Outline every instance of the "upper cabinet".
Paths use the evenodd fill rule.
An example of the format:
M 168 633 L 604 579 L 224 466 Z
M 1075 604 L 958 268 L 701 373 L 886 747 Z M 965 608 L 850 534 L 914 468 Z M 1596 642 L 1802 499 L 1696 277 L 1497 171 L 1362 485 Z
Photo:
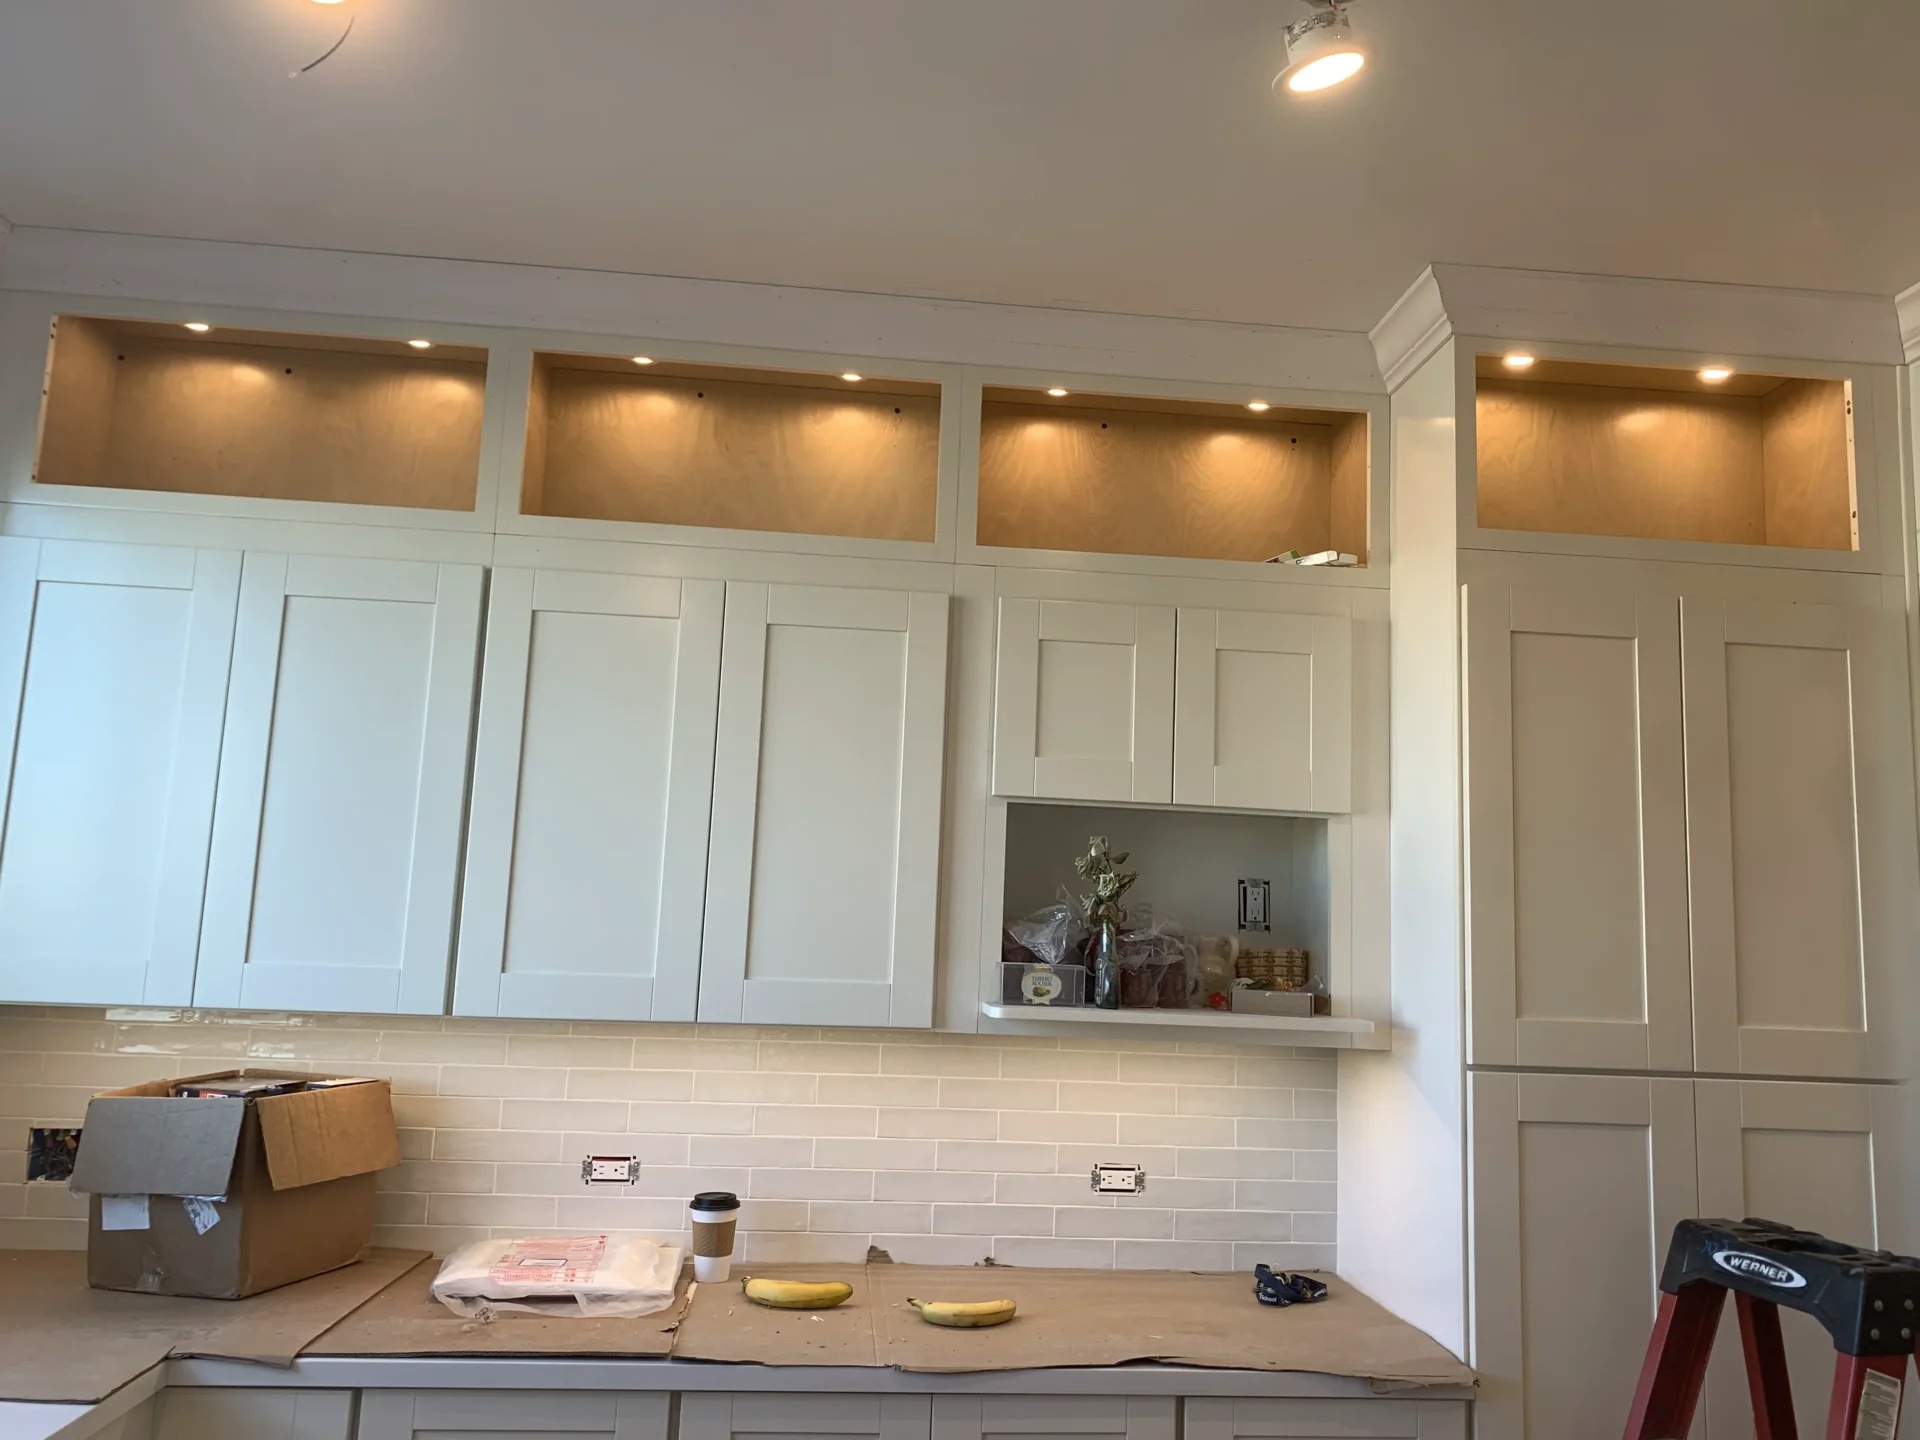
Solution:
M 945 594 L 730 582 L 727 590 L 698 1017 L 707 1020 L 815 1025 L 928 1026 L 932 1021 L 945 727 L 949 597 Z
M 370 507 L 435 512 L 433 524 L 476 511 L 488 367 L 485 349 L 458 344 L 250 330 L 195 322 L 187 324 L 63 315 L 55 317 L 31 499 L 152 506 L 159 495 Z
M 1350 810 L 1352 729 L 1351 624 L 1347 617 L 1011 598 L 1000 600 L 994 739 L 993 793 L 1008 797 L 1334 812 Z
M 199 1006 L 441 1014 L 445 1007 L 478 646 L 482 576 L 478 567 L 249 553 L 242 578 L 194 1001 Z
M 698 984 L 724 592 L 721 581 L 499 569 L 492 575 L 454 1003 L 456 1014 L 692 1021 Z
M 9 762 L 0 776 L 0 1000 L 19 1002 L 185 1006 L 192 1002 L 196 950 L 241 563 L 237 552 L 0 539 L 0 752 Z

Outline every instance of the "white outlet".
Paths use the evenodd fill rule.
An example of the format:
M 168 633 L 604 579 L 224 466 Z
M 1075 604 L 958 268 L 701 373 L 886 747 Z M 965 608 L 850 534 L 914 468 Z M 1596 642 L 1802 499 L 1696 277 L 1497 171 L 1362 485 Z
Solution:
M 1091 1188 L 1097 1194 L 1139 1194 L 1144 1192 L 1146 1176 L 1143 1167 L 1134 1164 L 1101 1163 L 1094 1166 L 1091 1176 Z
M 586 1185 L 632 1185 L 636 1180 L 640 1162 L 636 1156 L 589 1156 L 582 1163 L 582 1179 Z

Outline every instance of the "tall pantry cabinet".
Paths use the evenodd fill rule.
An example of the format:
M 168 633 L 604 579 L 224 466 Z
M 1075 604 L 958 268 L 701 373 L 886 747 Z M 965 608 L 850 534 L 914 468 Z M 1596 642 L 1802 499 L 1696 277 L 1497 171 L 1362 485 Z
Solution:
M 1657 1277 L 1674 1221 L 1690 1215 L 1765 1216 L 1865 1244 L 1912 1250 L 1904 1015 L 1919 881 L 1894 370 L 1763 308 L 1745 332 L 1779 322 L 1766 363 L 1712 348 L 1728 330 L 1688 285 L 1655 286 L 1662 350 L 1624 350 L 1635 307 L 1614 294 L 1493 292 L 1443 271 L 1427 276 L 1396 312 L 1401 328 L 1437 336 L 1386 366 L 1395 389 L 1395 997 L 1418 1044 L 1393 1057 L 1343 1059 L 1342 1248 L 1354 1280 L 1459 1339 L 1482 1379 L 1477 1425 L 1484 1439 L 1617 1437 L 1658 1304 Z M 1457 1181 L 1397 1218 L 1368 1196 L 1396 1179 L 1376 1158 L 1344 1163 L 1391 1139 L 1406 1155 L 1457 1156 Z M 1820 1433 L 1832 1370 L 1831 1342 L 1807 1316 L 1783 1315 L 1802 1433 Z M 1753 1434 L 1737 1343 L 1725 1325 L 1696 1434 L 1730 1440 Z M 1453 784 L 1400 785 L 1409 758 L 1457 758 Z M 1433 1260 L 1435 1225 L 1465 1234 L 1464 1254 Z M 1711 361 L 1737 372 L 1717 389 L 1697 373 Z M 1425 986 L 1402 984 L 1401 967 L 1418 964 Z

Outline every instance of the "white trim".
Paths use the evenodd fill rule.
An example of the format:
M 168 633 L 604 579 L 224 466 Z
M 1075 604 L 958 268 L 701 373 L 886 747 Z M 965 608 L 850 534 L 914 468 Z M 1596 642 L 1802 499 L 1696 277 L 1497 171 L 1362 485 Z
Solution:
M 1397 389 L 1454 333 L 1432 267 L 1425 269 L 1368 334 L 1389 393 Z
M 14 227 L 5 217 L 0 217 L 0 258 L 3 258 L 8 245 L 8 242 Z
M 1908 364 L 1920 364 L 1920 282 L 1897 294 L 1894 300 L 1904 358 Z

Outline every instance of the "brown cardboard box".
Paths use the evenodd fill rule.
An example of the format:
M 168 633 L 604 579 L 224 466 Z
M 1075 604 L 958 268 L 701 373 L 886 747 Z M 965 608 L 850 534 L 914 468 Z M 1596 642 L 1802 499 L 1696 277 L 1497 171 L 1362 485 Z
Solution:
M 401 1163 L 388 1081 L 244 1070 L 155 1082 L 97 1094 L 89 1103 L 71 1188 L 91 1195 L 87 1280 L 96 1288 L 225 1299 L 244 1297 L 352 1263 L 365 1253 L 370 1238 L 376 1171 Z M 187 1099 L 174 1093 L 181 1087 L 260 1078 L 309 1082 L 307 1087 L 285 1093 Z

